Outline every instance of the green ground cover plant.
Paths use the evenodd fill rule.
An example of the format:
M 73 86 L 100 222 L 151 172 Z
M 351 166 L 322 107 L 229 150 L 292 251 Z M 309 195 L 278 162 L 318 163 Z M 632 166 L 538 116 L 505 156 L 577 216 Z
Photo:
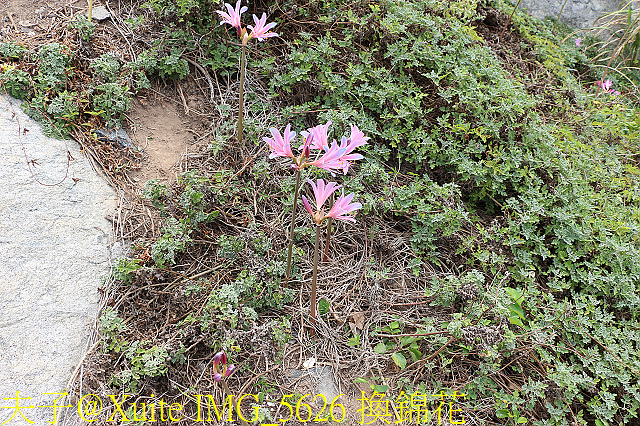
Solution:
M 587 37 L 578 44 L 572 30 L 554 22 L 534 20 L 504 0 L 264 1 L 249 5 L 249 14 L 268 10 L 281 38 L 246 51 L 248 85 L 245 89 L 246 103 L 261 106 L 245 110 L 244 142 L 236 144 L 236 103 L 215 110 L 218 126 L 207 158 L 170 185 L 148 183 L 143 196 L 163 219 L 158 235 L 137 245 L 132 259 L 119 261 L 114 272 L 126 301 L 103 313 L 104 350 L 114 360 L 102 363 L 112 386 L 141 393 L 161 388 L 177 400 L 215 381 L 210 371 L 194 360 L 209 360 L 219 349 L 233 354 L 238 369 L 227 383 L 237 391 L 262 373 L 271 391 L 259 403 L 266 420 L 269 403 L 277 403 L 288 384 L 282 377 L 312 355 L 332 363 L 343 386 L 352 395 L 360 396 L 354 382 L 395 399 L 407 394 L 465 393 L 458 405 L 469 424 L 603 425 L 636 424 L 640 405 L 639 296 L 640 167 L 638 161 L 640 119 L 631 69 L 626 78 L 611 76 L 616 91 L 601 91 L 607 75 L 591 61 L 599 54 Z M 242 48 L 219 24 L 212 1 L 148 2 L 167 37 L 152 42 L 130 62 L 98 54 L 88 67 L 99 82 L 89 100 L 68 87 L 74 53 L 61 45 L 33 52 L 13 44 L 0 45 L 3 60 L 0 75 L 7 92 L 25 95 L 55 119 L 72 122 L 91 110 L 105 121 L 118 120 L 135 90 L 143 90 L 152 76 L 186 78 L 191 61 L 235 89 Z M 264 141 L 272 128 L 308 129 L 332 121 L 328 139 L 339 139 L 355 123 L 371 140 L 360 149 L 365 157 L 342 178 L 343 189 L 362 204 L 356 225 L 330 224 L 333 250 L 318 281 L 318 314 L 312 323 L 306 313 L 318 236 L 294 215 L 290 280 L 287 273 L 288 229 L 298 186 L 287 161 L 267 160 Z M 53 65 L 30 73 L 19 68 L 25 54 Z M 305 169 L 301 179 L 334 179 L 327 170 Z M 140 340 L 121 318 L 141 317 L 135 327 L 154 340 Z M 316 339 L 303 331 L 317 329 Z M 259 114 L 272 109 L 266 120 Z
M 637 417 L 637 370 L 637 288 L 637 169 L 629 149 L 635 142 L 635 109 L 624 100 L 592 90 L 599 73 L 590 71 L 587 56 L 559 29 L 516 12 L 512 18 L 506 54 L 529 52 L 529 63 L 545 75 L 509 66 L 483 37 L 503 29 L 485 17 L 496 16 L 504 24 L 513 7 L 505 3 L 472 2 L 453 8 L 447 3 L 415 0 L 349 5 L 329 1 L 303 6 L 289 1 L 279 9 L 286 18 L 312 13 L 318 20 L 301 30 L 284 18 L 278 30 L 290 39 L 281 64 L 262 65 L 273 97 L 282 101 L 283 118 L 303 128 L 310 116 L 321 122 L 332 121 L 338 129 L 354 122 L 375 139 L 363 164 L 344 187 L 361 197 L 364 215 L 377 215 L 404 223 L 414 257 L 404 266 L 421 277 L 424 263 L 459 273 L 436 274 L 419 287 L 432 300 L 430 306 L 451 310 L 448 317 L 422 315 L 409 327 L 405 321 L 389 321 L 368 332 L 350 333 L 349 346 L 363 348 L 362 335 L 367 335 L 368 347 L 403 371 L 426 362 L 431 371 L 472 363 L 463 383 L 444 380 L 439 372 L 423 377 L 425 387 L 447 390 L 461 386 L 468 397 L 463 405 L 468 414 L 495 423 L 577 424 L 627 424 Z M 244 290 L 210 298 L 206 315 L 212 316 Z M 233 236 L 218 239 L 227 259 L 240 255 L 243 243 L 233 249 Z M 234 327 L 243 316 L 260 323 L 260 314 L 248 307 L 230 316 Z M 417 389 L 401 380 L 377 389 L 390 393 Z M 391 272 L 375 271 L 370 277 L 380 282 Z M 494 411 L 479 409 L 490 400 Z M 243 270 L 238 276 L 241 281 L 252 277 Z M 506 376 L 519 383 L 515 387 L 506 384 Z M 542 102 L 535 89 L 544 93 Z

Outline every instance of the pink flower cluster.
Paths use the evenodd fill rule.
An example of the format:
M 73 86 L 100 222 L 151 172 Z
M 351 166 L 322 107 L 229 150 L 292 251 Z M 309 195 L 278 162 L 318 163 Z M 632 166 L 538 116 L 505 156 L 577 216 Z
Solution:
M 243 35 L 246 33 L 246 29 L 241 28 L 241 14 L 249 9 L 245 6 L 241 8 L 241 0 L 238 0 L 234 9 L 230 4 L 225 3 L 228 12 L 220 11 L 216 11 L 222 18 L 221 25 L 226 23 L 236 28 L 239 37 L 243 39 L 243 43 L 245 43 Z M 251 31 L 247 39 L 255 38 L 262 42 L 266 38 L 279 36 L 278 34 L 270 31 L 277 23 L 266 23 L 267 17 L 264 12 L 259 20 L 256 15 L 253 15 L 255 26 L 249 25 L 248 27 Z
M 297 134 L 292 132 L 289 124 L 285 129 L 284 136 L 275 128 L 270 129 L 272 138 L 263 137 L 271 149 L 270 158 L 281 157 L 290 157 L 293 161 L 292 168 L 300 170 L 308 166 L 314 166 L 332 172 L 340 169 L 346 174 L 352 162 L 363 158 L 363 156 L 352 152 L 357 148 L 367 143 L 368 137 L 354 125 L 351 126 L 351 134 L 349 138 L 343 136 L 339 144 L 334 139 L 330 146 L 328 140 L 328 127 L 332 124 L 329 120 L 325 125 L 319 125 L 301 133 L 305 138 L 305 142 L 299 148 L 300 152 L 298 156 L 294 155 L 291 148 L 291 142 Z M 312 150 L 319 150 L 320 152 L 313 161 L 309 160 Z
M 603 82 L 599 81 L 595 82 L 603 91 L 603 92 L 612 94 L 616 96 L 620 96 L 620 92 L 611 88 L 613 84 L 614 83 L 610 80 L 608 79 Z
M 334 182 L 325 183 L 323 179 L 318 179 L 316 185 L 312 180 L 307 180 L 313 189 L 316 207 L 316 211 L 314 212 L 307 198 L 303 194 L 302 199 L 305 208 L 311 215 L 315 223 L 319 226 L 325 219 L 330 218 L 354 222 L 353 213 L 363 206 L 359 203 L 350 203 L 354 196 L 353 192 L 345 197 L 344 192 L 336 201 L 331 208 L 328 213 L 325 213 L 322 207 L 325 202 L 333 192 L 342 187 Z
M 283 135 L 275 128 L 270 129 L 272 136 L 263 138 L 271 150 L 270 158 L 281 157 L 290 157 L 293 161 L 292 168 L 299 171 L 308 166 L 314 166 L 332 173 L 340 169 L 346 175 L 352 162 L 364 158 L 361 154 L 354 153 L 355 149 L 366 144 L 369 138 L 355 125 L 351 125 L 351 132 L 349 137 L 343 136 L 339 144 L 335 139 L 329 146 L 328 128 L 332 124 L 330 121 L 323 125 L 319 125 L 301 132 L 305 140 L 299 148 L 300 154 L 296 157 L 291 148 L 291 144 L 296 135 L 287 125 Z M 320 179 L 315 183 L 308 179 L 313 189 L 315 199 L 316 211 L 314 212 L 307 198 L 302 195 L 302 200 L 306 209 L 311 215 L 315 223 L 319 226 L 326 218 L 331 218 L 348 221 L 355 221 L 352 213 L 363 206 L 359 203 L 352 203 L 353 193 L 346 196 L 342 193 L 327 214 L 323 209 L 324 204 L 331 194 L 341 187 L 334 182 L 325 183 L 324 179 Z M 314 160 L 309 159 L 312 150 L 319 151 Z

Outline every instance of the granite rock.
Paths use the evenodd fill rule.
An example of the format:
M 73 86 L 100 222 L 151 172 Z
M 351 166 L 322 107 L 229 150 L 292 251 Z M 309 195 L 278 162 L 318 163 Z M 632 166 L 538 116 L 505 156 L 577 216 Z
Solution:
M 577 29 L 586 29 L 596 25 L 596 19 L 607 13 L 618 10 L 627 2 L 618 0 L 567 0 L 566 4 L 562 10 L 564 0 L 521 0 L 520 7 L 525 9 L 533 16 L 542 19 L 548 16 L 556 18 L 562 9 L 560 20 L 570 26 Z
M 0 95 L 0 247 L 0 402 L 0 407 L 15 406 L 17 396 L 30 399 L 20 401 L 21 410 L 0 408 L 0 424 L 13 416 L 9 426 L 28 424 L 21 415 L 38 425 L 44 425 L 53 418 L 53 409 L 37 407 L 50 405 L 67 384 L 74 369 L 86 351 L 90 326 L 94 322 L 98 305 L 98 290 L 102 277 L 109 273 L 109 249 L 112 238 L 112 225 L 104 216 L 113 214 L 117 201 L 114 190 L 95 172 L 75 141 L 52 139 L 43 135 L 38 124 L 24 114 L 18 101 Z

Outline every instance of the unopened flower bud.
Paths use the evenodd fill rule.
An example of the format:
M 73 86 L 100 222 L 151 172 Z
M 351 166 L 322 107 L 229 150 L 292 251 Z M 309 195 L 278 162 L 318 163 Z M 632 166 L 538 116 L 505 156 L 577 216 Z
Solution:
M 230 364 L 227 368 L 224 374 L 224 377 L 228 377 L 235 372 L 235 368 L 236 369 L 234 364 Z
M 310 155 L 310 147 L 313 141 L 313 135 L 309 132 L 305 141 L 303 148 L 303 157 L 304 159 L 308 159 Z
M 221 373 L 215 373 L 213 377 L 214 382 L 216 382 L 216 383 L 221 381 L 223 377 Z
M 227 359 L 226 355 L 223 350 L 214 355 L 213 364 L 216 368 L 219 365 L 226 365 L 227 361 Z

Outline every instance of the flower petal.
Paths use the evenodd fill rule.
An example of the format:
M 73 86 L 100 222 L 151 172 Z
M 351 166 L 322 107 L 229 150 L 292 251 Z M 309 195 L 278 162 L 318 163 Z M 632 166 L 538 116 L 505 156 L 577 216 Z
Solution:
M 326 215 L 326 217 L 331 217 L 335 219 L 343 220 L 348 221 L 355 222 L 352 212 L 362 208 L 362 205 L 359 203 L 351 203 L 354 194 L 352 193 L 346 196 L 345 197 L 343 193 L 340 198 L 336 201 L 330 211 Z

